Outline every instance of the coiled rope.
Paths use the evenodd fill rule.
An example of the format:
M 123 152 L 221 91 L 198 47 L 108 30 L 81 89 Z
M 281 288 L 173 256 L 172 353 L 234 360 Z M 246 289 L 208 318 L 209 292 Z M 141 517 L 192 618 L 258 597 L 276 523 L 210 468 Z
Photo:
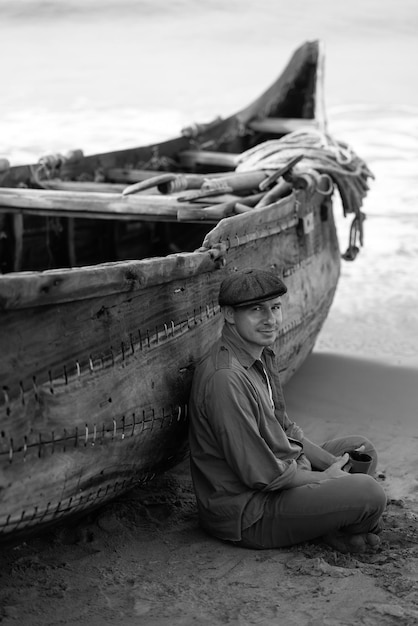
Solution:
M 346 143 L 335 139 L 326 133 L 309 129 L 302 129 L 286 135 L 281 139 L 267 141 L 256 146 L 241 154 L 236 168 L 237 172 L 256 170 L 274 170 L 281 167 L 297 154 L 303 153 L 303 159 L 292 168 L 293 176 L 302 175 L 310 170 L 330 177 L 337 187 L 342 201 L 344 216 L 351 212 L 355 214 L 350 233 L 349 250 L 342 256 L 348 260 L 352 260 L 358 252 L 358 244 L 363 246 L 363 223 L 365 216 L 360 210 L 369 188 L 367 179 L 375 177 L 367 165 Z

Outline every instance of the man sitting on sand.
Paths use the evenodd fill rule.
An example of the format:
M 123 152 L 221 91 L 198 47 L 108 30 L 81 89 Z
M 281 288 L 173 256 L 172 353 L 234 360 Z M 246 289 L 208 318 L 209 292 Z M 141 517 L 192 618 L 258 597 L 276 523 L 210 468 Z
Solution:
M 377 453 L 371 442 L 363 437 L 351 436 L 335 439 L 318 446 L 305 437 L 301 428 L 288 418 L 278 373 L 278 359 L 271 347 L 277 338 L 282 318 L 281 299 L 288 289 L 276 273 L 258 269 L 233 273 L 221 283 L 219 301 L 224 318 L 223 334 L 196 368 L 190 399 L 190 434 L 191 470 L 201 526 L 213 536 L 253 549 L 279 548 L 318 538 L 340 552 L 361 552 L 378 549 L 379 520 L 386 505 L 386 497 L 382 488 L 372 476 L 377 466 Z M 349 474 L 349 452 L 360 447 L 373 458 L 368 474 Z

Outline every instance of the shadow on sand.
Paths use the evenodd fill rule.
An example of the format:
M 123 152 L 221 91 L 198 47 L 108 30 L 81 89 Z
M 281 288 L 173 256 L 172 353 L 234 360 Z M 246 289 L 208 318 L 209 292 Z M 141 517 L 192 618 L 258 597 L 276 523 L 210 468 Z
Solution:
M 418 368 L 388 365 L 381 361 L 374 361 L 333 353 L 313 353 L 306 361 L 298 372 L 286 386 L 285 393 L 289 416 L 303 428 L 307 436 L 318 443 L 340 435 L 351 434 L 361 434 L 372 440 L 378 450 L 380 460 L 379 469 L 386 474 L 389 489 L 395 497 L 418 497 L 418 456 L 416 452 L 418 438 Z

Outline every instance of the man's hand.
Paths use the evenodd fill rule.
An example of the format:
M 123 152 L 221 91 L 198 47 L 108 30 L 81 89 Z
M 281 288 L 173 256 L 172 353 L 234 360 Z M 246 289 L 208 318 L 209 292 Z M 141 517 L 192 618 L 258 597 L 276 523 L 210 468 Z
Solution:
M 342 469 L 349 461 L 349 454 L 345 453 L 340 457 L 331 465 L 325 470 L 322 474 L 328 478 L 338 478 L 346 476 L 347 472 Z
M 351 467 L 350 459 L 349 459 L 347 464 L 342 468 L 345 473 L 350 473 Z M 354 452 L 363 453 L 365 449 L 365 445 L 361 445 L 360 447 L 356 448 L 351 452 Z M 351 451 L 348 454 L 350 457 Z

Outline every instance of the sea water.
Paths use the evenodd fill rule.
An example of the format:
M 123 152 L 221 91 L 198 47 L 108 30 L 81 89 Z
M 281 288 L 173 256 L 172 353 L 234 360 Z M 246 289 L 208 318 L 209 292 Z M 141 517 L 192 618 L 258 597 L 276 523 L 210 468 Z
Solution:
M 417 158 L 418 112 L 418 83 L 414 66 L 418 51 L 418 3 L 412 0 L 356 0 L 346 3 L 330 0 L 294 0 L 290 3 L 277 0 L 158 0 L 0 0 L 0 52 L 2 63 L 0 98 L 0 156 L 7 157 L 14 164 L 36 160 L 45 153 L 80 148 L 89 153 L 133 146 L 174 136 L 184 125 L 230 114 L 243 107 L 260 94 L 280 73 L 295 48 L 307 39 L 321 39 L 326 55 L 325 88 L 330 130 L 344 139 L 353 139 L 359 152 L 370 158 L 391 158 L 391 172 L 402 177 L 413 172 L 413 160 Z
M 391 305 L 400 307 L 405 296 L 413 303 L 418 291 L 418 88 L 415 65 L 418 54 L 418 3 L 414 0 L 314 0 L 256 0 L 17 0 L 0 0 L 0 54 L 2 62 L 0 98 L 0 157 L 7 157 L 12 164 L 36 162 L 42 155 L 81 148 L 86 154 L 132 147 L 176 136 L 183 126 L 229 115 L 247 105 L 274 81 L 288 61 L 293 51 L 306 40 L 321 39 L 325 54 L 325 91 L 329 130 L 334 137 L 348 142 L 358 155 L 366 160 L 375 177 L 363 208 L 368 215 L 363 260 L 354 264 L 370 281 L 369 297 L 363 290 L 364 307 L 371 305 L 367 298 L 376 300 L 384 282 L 399 293 Z M 345 264 L 339 293 L 355 288 L 360 278 Z M 418 338 L 418 323 L 415 319 L 411 333 Z M 346 248 L 346 226 L 341 247 Z M 393 324 L 399 326 L 399 309 Z M 411 346 L 418 351 L 417 339 Z

